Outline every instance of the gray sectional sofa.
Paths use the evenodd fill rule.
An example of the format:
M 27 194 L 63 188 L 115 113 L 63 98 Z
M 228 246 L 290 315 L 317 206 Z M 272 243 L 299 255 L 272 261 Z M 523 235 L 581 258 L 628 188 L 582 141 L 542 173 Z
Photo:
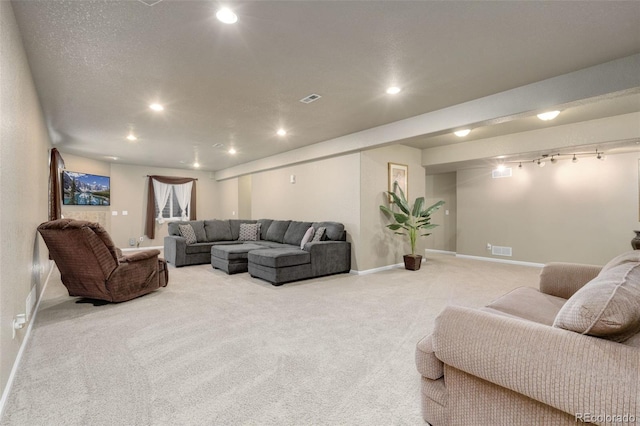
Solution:
M 230 274 L 248 271 L 252 276 L 263 279 L 275 285 L 293 281 L 350 271 L 351 251 L 350 243 L 346 241 L 346 232 L 343 224 L 335 222 L 308 222 L 264 219 L 254 220 L 231 220 L 201 220 L 169 223 L 168 228 L 169 234 L 164 240 L 164 255 L 167 261 L 177 267 L 207 263 Z M 241 224 L 260 224 L 259 234 L 256 239 L 245 240 L 241 238 Z M 301 242 L 310 226 L 316 230 L 322 227 L 326 229 L 324 236 L 320 241 L 307 242 L 301 248 Z M 196 243 L 187 244 L 187 239 L 182 236 L 179 225 L 191 224 L 196 237 Z

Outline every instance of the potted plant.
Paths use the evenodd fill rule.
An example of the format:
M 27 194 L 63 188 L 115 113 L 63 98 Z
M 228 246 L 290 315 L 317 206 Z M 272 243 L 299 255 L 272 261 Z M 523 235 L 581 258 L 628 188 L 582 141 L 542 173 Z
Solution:
M 416 241 L 418 236 L 427 236 L 431 233 L 426 233 L 418 234 L 422 231 L 432 229 L 438 225 L 430 223 L 430 215 L 441 207 L 445 201 L 439 201 L 428 208 L 424 208 L 425 200 L 423 196 L 416 199 L 412 206 L 409 205 L 402 190 L 399 186 L 397 182 L 394 182 L 393 192 L 387 191 L 387 193 L 391 198 L 391 204 L 397 206 L 400 211 L 395 212 L 386 206 L 380 204 L 380 209 L 394 218 L 395 222 L 386 226 L 396 234 L 409 236 L 411 251 L 411 255 L 404 255 L 405 268 L 409 270 L 416 270 L 420 269 L 423 256 L 415 254 Z

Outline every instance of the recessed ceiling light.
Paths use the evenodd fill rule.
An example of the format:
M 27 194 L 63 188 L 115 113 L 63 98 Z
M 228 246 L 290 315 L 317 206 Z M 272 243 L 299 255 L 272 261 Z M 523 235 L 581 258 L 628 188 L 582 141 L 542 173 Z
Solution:
M 153 103 L 149 105 L 150 109 L 151 109 L 158 112 L 164 110 L 164 108 L 161 104 L 155 103 Z
M 132 141 L 136 141 L 137 139 L 137 138 L 133 133 L 129 133 L 127 137 L 126 138 L 127 140 Z
M 237 151 L 233 148 L 231 148 L 228 150 L 229 154 L 236 154 Z
M 193 163 L 193 167 L 195 168 L 199 168 L 200 166 L 200 165 L 197 161 Z
M 285 130 L 281 128 L 277 131 L 277 135 L 281 136 L 285 136 L 287 134 L 286 130 Z
M 467 136 L 470 132 L 472 130 L 468 129 L 462 129 L 464 130 L 459 130 L 454 132 L 455 135 L 459 137 L 463 137 Z
M 113 156 L 107 156 L 104 158 L 109 159 L 115 161 L 116 161 L 120 158 L 119 157 Z
M 560 111 L 550 111 L 542 113 L 541 113 L 536 116 L 541 120 L 546 121 L 547 121 L 555 119 L 558 115 L 559 115 Z
M 216 14 L 216 18 L 220 21 L 226 24 L 232 24 L 237 22 L 238 18 L 236 14 L 228 8 L 224 7 L 219 10 L 218 10 Z
M 402 89 L 401 88 L 396 86 L 392 86 L 392 87 L 387 88 L 386 93 L 389 94 L 394 95 L 400 93 Z

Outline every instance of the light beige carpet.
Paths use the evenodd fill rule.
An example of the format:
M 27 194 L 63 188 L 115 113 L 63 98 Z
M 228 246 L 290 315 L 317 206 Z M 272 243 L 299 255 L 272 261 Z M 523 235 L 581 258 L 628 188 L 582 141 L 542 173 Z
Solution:
M 513 288 L 524 285 L 536 287 L 540 269 L 485 262 L 433 254 L 418 272 L 396 269 L 364 276 L 344 274 L 274 287 L 247 274 L 229 276 L 206 265 L 170 269 L 169 287 L 129 302 L 97 306 L 69 297 L 55 274 L 47 289 L 2 419 L 1 425 L 392 425 L 422 425 L 419 398 L 419 377 L 414 364 L 414 344 L 432 329 L 434 319 L 446 304 L 481 306 Z

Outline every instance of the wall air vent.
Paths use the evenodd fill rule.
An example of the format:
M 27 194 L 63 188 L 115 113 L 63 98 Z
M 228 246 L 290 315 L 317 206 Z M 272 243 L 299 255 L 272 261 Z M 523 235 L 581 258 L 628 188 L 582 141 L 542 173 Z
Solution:
M 317 94 L 311 94 L 300 100 L 300 102 L 307 104 L 308 104 L 317 100 L 320 98 L 321 98 L 321 96 Z
M 510 247 L 504 247 L 492 245 L 491 251 L 492 255 L 503 256 L 511 257 L 512 255 L 512 248 Z
M 499 178 L 512 177 L 512 168 L 503 168 L 501 169 L 496 169 L 492 170 L 492 178 Z

